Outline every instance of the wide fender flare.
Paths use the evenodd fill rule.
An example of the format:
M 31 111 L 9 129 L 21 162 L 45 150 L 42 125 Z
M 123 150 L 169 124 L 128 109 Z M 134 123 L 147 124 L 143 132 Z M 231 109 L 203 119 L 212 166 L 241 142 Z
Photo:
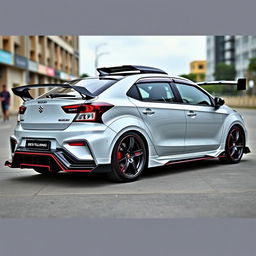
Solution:
M 247 140 L 247 130 L 245 126 L 244 122 L 240 115 L 241 114 L 234 113 L 236 114 L 232 114 L 227 117 L 223 126 L 222 141 L 221 139 L 224 150 L 225 148 L 226 139 L 228 134 L 228 133 L 230 130 L 234 125 L 238 125 L 241 126 L 244 131 L 245 135 L 245 143 Z
M 114 138 L 113 138 L 109 153 L 110 160 L 114 146 L 119 138 L 124 134 L 128 132 L 133 131 L 142 134 L 147 143 L 149 156 L 156 156 L 157 154 L 155 148 L 153 144 L 152 139 L 147 131 L 147 128 L 143 122 L 137 118 L 131 117 L 123 117 L 110 124 L 109 128 L 116 132 L 116 134 Z M 127 126 L 127 123 L 129 123 L 129 126 Z

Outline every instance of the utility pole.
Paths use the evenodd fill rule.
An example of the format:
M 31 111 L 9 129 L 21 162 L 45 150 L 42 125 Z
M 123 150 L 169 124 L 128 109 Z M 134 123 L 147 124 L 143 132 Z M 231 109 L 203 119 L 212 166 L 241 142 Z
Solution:
M 95 50 L 95 62 L 94 60 L 95 68 L 95 76 L 97 76 L 97 71 L 99 60 L 99 58 L 103 56 L 104 55 L 110 54 L 107 52 L 103 52 L 99 53 L 99 48 L 108 44 L 104 43 L 101 43 L 101 44 L 96 45 Z

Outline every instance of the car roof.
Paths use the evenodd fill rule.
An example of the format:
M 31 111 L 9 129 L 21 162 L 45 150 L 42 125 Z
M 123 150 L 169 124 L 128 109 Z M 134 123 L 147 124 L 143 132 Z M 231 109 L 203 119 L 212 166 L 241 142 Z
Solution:
M 102 76 L 96 77 L 87 77 L 74 80 L 68 81 L 68 83 L 71 83 L 83 80 L 91 79 L 108 80 L 118 80 L 116 81 L 122 80 L 129 77 L 133 77 L 137 79 L 144 78 L 156 77 L 163 78 L 167 78 L 183 80 L 190 83 L 194 83 L 194 82 L 186 78 L 178 76 L 174 76 L 166 74 L 165 74 L 147 73 L 145 74 L 132 74 L 123 76 L 121 75 L 108 75 L 101 77 Z
M 97 69 L 99 76 L 93 79 L 105 80 L 115 80 L 117 81 L 125 79 L 130 80 L 131 77 L 136 79 L 154 77 L 161 77 L 175 79 L 182 79 L 183 81 L 193 83 L 193 82 L 185 78 L 177 76 L 171 76 L 165 71 L 161 69 L 149 66 L 135 65 L 121 65 L 123 66 L 102 67 Z M 76 80 L 67 82 L 70 83 L 75 83 L 84 79 L 78 80 L 80 79 Z M 83 78 L 86 79 L 91 79 L 89 78 Z

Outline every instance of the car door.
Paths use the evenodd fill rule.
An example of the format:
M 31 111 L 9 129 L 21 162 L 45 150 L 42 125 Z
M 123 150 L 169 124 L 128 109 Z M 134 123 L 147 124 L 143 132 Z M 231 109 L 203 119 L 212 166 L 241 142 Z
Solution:
M 176 88 L 181 98 L 181 103 L 184 107 L 187 124 L 186 134 L 185 139 L 185 153 L 196 152 L 202 152 L 216 150 L 219 146 L 221 141 L 222 127 L 224 115 L 220 112 L 222 111 L 214 107 L 212 98 L 203 90 L 199 87 L 193 84 L 187 84 L 178 80 L 174 80 Z
M 184 111 L 179 103 L 177 103 L 175 95 L 170 86 L 170 80 L 158 80 L 160 81 L 144 79 L 135 84 L 139 94 L 139 100 L 133 101 L 140 113 L 143 120 L 151 134 L 152 139 L 157 152 L 161 156 L 166 156 L 176 154 L 183 153 L 184 149 L 184 143 L 186 127 L 186 119 Z

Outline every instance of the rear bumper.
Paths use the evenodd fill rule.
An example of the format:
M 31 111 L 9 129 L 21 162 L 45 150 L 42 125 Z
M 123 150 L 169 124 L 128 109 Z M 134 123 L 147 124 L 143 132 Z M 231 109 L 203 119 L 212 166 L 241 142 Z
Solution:
M 116 134 L 113 130 L 102 124 L 80 124 L 72 123 L 67 129 L 63 130 L 25 130 L 18 124 L 16 128 L 13 136 L 11 137 L 14 142 L 12 147 L 12 154 L 14 151 L 26 149 L 26 140 L 46 140 L 50 142 L 51 146 L 50 151 L 54 152 L 60 149 L 66 150 L 70 154 L 74 156 L 78 159 L 82 161 L 88 161 L 94 160 L 97 165 L 107 164 L 111 164 L 111 153 L 112 142 L 116 135 Z M 86 143 L 86 147 L 82 147 L 70 146 L 69 142 L 82 141 Z M 12 140 L 11 143 L 12 146 Z
M 21 151 L 19 150 L 13 153 L 12 162 L 6 161 L 4 165 L 13 168 L 19 168 L 24 169 L 24 168 L 28 169 L 30 168 L 34 169 L 36 168 L 45 169 L 51 172 L 65 171 L 66 172 L 85 172 L 102 173 L 106 173 L 111 171 L 111 166 L 107 164 L 101 165 L 96 165 L 94 161 L 81 161 L 75 158 L 67 152 L 61 149 L 53 152 L 45 152 L 25 151 L 27 150 Z

